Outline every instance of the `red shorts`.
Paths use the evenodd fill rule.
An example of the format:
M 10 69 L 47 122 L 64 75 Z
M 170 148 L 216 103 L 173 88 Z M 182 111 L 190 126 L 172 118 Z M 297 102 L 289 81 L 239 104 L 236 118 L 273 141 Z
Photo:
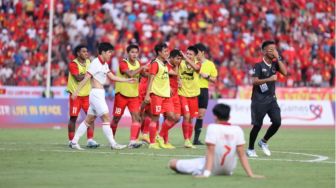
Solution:
M 83 109 L 85 113 L 87 113 L 89 106 L 89 96 L 77 96 L 76 99 L 73 100 L 71 97 L 72 96 L 70 92 L 69 101 L 69 113 L 70 117 L 77 117 L 81 109 Z
M 191 114 L 189 115 L 193 118 L 198 116 L 198 97 L 189 97 L 179 96 L 180 98 L 182 114 L 184 115 L 187 114 Z
M 133 113 L 139 112 L 140 111 L 139 107 L 140 108 L 139 98 L 137 97 L 126 97 L 122 95 L 119 93 L 118 92 L 115 96 L 113 112 L 113 116 L 119 117 L 122 116 L 126 107 L 127 106 L 130 112 Z
M 167 98 L 158 96 L 154 94 L 151 94 L 150 105 L 150 109 L 152 114 L 154 115 L 158 115 L 164 112 L 172 112 L 174 111 L 172 103 L 171 98 Z
M 176 94 L 171 97 L 171 98 L 173 105 L 174 111 L 172 111 L 176 114 L 181 114 L 181 105 L 179 96 L 176 92 Z

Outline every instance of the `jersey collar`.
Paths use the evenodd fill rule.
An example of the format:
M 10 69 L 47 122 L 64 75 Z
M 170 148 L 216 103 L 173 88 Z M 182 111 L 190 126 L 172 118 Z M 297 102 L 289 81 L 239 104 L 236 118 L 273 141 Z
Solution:
M 268 64 L 266 60 L 263 58 L 263 62 L 269 67 L 271 67 L 272 64 Z
M 101 64 L 104 65 L 105 63 L 100 57 L 99 55 L 98 58 L 98 59 Z
M 223 121 L 221 121 L 216 124 L 219 124 L 225 126 L 230 126 L 231 124 L 231 123 Z

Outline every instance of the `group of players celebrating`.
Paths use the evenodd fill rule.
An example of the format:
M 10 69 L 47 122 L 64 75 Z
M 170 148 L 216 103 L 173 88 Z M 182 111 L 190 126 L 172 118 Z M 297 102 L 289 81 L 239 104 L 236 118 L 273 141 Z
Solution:
M 157 44 L 154 49 L 156 56 L 151 62 L 143 65 L 138 60 L 140 50 L 139 46 L 131 43 L 126 49 L 127 53 L 127 57 L 120 62 L 116 75 L 113 75 L 109 68 L 107 63 L 111 57 L 113 46 L 108 43 L 100 43 L 98 47 L 99 55 L 90 63 L 88 56 L 87 48 L 83 45 L 76 47 L 74 51 L 76 58 L 69 66 L 68 90 L 70 94 L 70 118 L 68 126 L 69 146 L 72 148 L 81 148 L 78 144 L 78 140 L 87 130 L 87 147 L 99 147 L 99 144 L 93 140 L 93 122 L 96 117 L 101 117 L 102 121 L 103 130 L 114 149 L 131 148 L 137 148 L 141 146 L 143 142 L 147 142 L 150 149 L 172 149 L 176 148 L 169 142 L 169 130 L 180 121 L 180 117 L 183 116 L 182 126 L 185 148 L 195 148 L 195 145 L 204 144 L 199 141 L 199 137 L 202 126 L 202 121 L 208 101 L 208 83 L 216 81 L 217 73 L 216 67 L 210 60 L 206 59 L 207 48 L 201 43 L 188 47 L 185 53 L 176 49 L 169 51 L 168 46 L 164 43 Z M 130 141 L 128 145 L 119 145 L 114 140 L 119 122 L 124 113 L 126 106 L 130 110 L 132 121 L 130 128 Z M 108 109 L 105 100 L 100 100 L 95 103 L 97 92 L 102 92 L 103 86 L 106 82 L 107 77 L 116 81 L 115 86 L 115 97 L 113 111 L 113 119 L 110 121 Z M 86 120 L 80 125 L 75 135 L 75 124 L 80 109 L 83 109 L 87 114 Z M 192 124 L 194 118 L 197 118 L 193 142 L 191 141 L 194 130 Z M 164 120 L 161 126 L 159 126 L 159 118 L 162 113 Z M 108 134 L 109 130 L 112 134 Z

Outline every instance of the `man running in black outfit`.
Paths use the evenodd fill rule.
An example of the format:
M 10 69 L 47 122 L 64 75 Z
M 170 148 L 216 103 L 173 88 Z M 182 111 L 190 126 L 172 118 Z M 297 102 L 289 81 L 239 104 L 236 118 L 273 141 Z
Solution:
M 270 117 L 272 124 L 268 129 L 265 135 L 258 143 L 265 155 L 269 156 L 272 154 L 268 148 L 267 141 L 276 133 L 279 128 L 281 124 L 281 117 L 279 105 L 278 106 L 275 91 L 275 83 L 277 79 L 276 71 L 280 72 L 282 75 L 286 76 L 287 72 L 286 68 L 280 58 L 274 41 L 265 41 L 262 45 L 263 61 L 255 65 L 253 69 L 252 81 L 253 83 L 252 99 L 251 108 L 251 115 L 252 123 L 253 127 L 250 133 L 249 144 L 248 149 L 246 153 L 248 157 L 258 157 L 254 149 L 254 145 L 259 132 L 262 126 L 264 118 L 266 114 Z

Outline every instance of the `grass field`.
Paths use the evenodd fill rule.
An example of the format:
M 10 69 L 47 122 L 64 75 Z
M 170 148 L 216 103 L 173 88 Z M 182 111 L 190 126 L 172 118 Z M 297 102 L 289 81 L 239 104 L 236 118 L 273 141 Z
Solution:
M 84 151 L 75 151 L 67 148 L 67 130 L 63 128 L 59 130 L 49 129 L 0 129 L 0 188 L 74 187 L 87 188 L 91 187 L 102 188 L 106 187 L 113 188 L 119 187 L 158 188 L 180 188 L 199 187 L 203 188 L 216 187 L 229 187 L 238 188 L 242 187 L 257 188 L 263 187 L 268 188 L 311 188 L 327 188 L 335 187 L 335 129 L 304 129 L 282 128 L 270 143 L 270 147 L 273 152 L 271 157 L 265 157 L 258 149 L 259 158 L 249 161 L 255 173 L 265 175 L 266 179 L 258 180 L 248 178 L 239 164 L 233 176 L 229 177 L 225 176 L 212 177 L 208 179 L 196 179 L 187 175 L 178 175 L 167 168 L 167 162 L 172 158 L 188 158 L 204 155 L 204 147 L 192 150 L 179 147 L 174 150 L 164 150 L 154 151 L 143 147 L 139 149 L 127 149 L 120 151 L 112 151 L 106 145 L 106 141 L 100 129 L 96 129 L 96 140 L 105 145 L 97 149 L 88 149 Z M 183 142 L 180 128 L 172 130 L 171 140 L 174 145 L 181 146 Z M 121 143 L 127 143 L 129 130 L 125 128 L 120 128 L 117 133 L 117 140 Z M 86 138 L 82 138 L 80 143 L 84 146 Z M 264 128 L 259 136 L 264 135 Z M 250 129 L 245 129 L 246 134 Z M 248 133 L 244 138 L 248 139 Z

